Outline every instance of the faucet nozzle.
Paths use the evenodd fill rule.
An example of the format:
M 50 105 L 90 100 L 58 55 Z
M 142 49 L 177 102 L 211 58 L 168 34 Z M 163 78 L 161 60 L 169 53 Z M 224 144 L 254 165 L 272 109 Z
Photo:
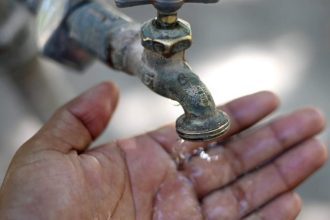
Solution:
M 176 129 L 178 134 L 182 139 L 192 141 L 209 141 L 219 137 L 224 134 L 229 130 L 230 126 L 230 122 L 229 118 L 226 113 L 216 110 L 213 115 L 205 117 L 191 117 L 184 115 L 180 116 L 176 123 Z

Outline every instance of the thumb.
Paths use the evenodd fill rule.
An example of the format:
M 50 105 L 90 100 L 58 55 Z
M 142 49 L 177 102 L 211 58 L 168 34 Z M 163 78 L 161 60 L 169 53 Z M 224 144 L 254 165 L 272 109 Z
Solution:
M 86 149 L 91 143 L 95 139 L 104 131 L 116 107 L 118 99 L 118 91 L 115 85 L 110 82 L 104 82 L 90 89 L 55 112 L 55 113 L 47 123 L 42 127 L 40 131 L 23 146 L 33 151 L 47 149 L 60 151 L 61 152 L 66 153 L 72 150 L 82 151 Z

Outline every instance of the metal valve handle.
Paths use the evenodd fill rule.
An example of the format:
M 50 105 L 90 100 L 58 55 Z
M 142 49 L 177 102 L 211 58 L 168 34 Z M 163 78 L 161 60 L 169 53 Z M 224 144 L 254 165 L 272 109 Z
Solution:
M 146 22 L 142 25 L 141 29 L 141 33 L 142 45 L 147 49 L 161 54 L 166 57 L 169 57 L 177 53 L 184 51 L 190 47 L 192 42 L 192 37 L 191 28 L 188 22 L 181 19 L 178 19 L 177 12 L 181 7 L 185 3 L 215 3 L 220 0 L 115 0 L 116 5 L 119 7 L 128 7 L 140 5 L 151 4 L 157 9 L 157 17 Z
M 140 5 L 153 4 L 156 9 L 160 12 L 162 13 L 166 13 L 171 14 L 169 13 L 174 13 L 181 8 L 181 6 L 185 3 L 216 3 L 220 0 L 115 0 L 117 7 L 122 7 L 120 8 L 127 7 L 137 6 Z

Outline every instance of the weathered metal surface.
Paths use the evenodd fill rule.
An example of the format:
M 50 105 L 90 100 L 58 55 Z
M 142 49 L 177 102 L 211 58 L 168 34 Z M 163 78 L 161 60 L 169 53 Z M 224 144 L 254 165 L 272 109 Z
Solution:
M 185 50 L 191 46 L 192 40 L 192 35 L 190 25 L 186 22 L 180 19 L 175 22 L 171 27 L 167 27 L 163 28 L 156 18 L 147 22 L 142 26 L 141 33 L 141 38 L 142 44 L 146 49 L 151 50 L 157 53 L 159 53 L 167 57 Z
M 34 32 L 32 21 L 31 17 L 27 10 L 22 6 L 11 0 L 7 1 L 5 0 L 0 2 L 0 65 L 4 68 L 11 68 L 22 64 L 26 62 L 30 59 L 35 55 Z M 24 51 L 24 53 L 19 53 L 19 51 Z
M 184 51 L 190 47 L 192 42 L 192 35 L 190 25 L 186 22 L 177 18 L 176 11 L 181 7 L 184 2 L 194 2 L 213 3 L 218 1 L 198 0 L 188 1 L 178 0 L 169 0 L 165 1 L 161 0 L 116 0 L 117 5 L 121 7 L 125 7 L 143 4 L 153 4 L 158 11 L 157 18 L 149 21 L 144 24 L 141 29 L 141 41 L 145 49 L 142 54 L 142 63 L 146 64 L 137 70 L 143 71 L 138 73 L 143 83 L 155 92 L 165 97 L 178 101 L 184 109 L 185 114 L 178 118 L 176 125 L 177 132 L 182 139 L 193 141 L 202 141 L 214 139 L 225 133 L 229 129 L 230 125 L 229 119 L 224 112 L 217 110 L 212 97 L 207 88 L 191 70 L 184 58 Z M 138 63 L 138 60 L 133 63 Z
M 0 3 L 0 25 L 2 25 L 2 23 L 6 21 L 8 17 L 11 13 L 14 7 L 14 2 L 10 0 L 1 0 Z
M 83 48 L 100 60 L 118 69 L 123 65 L 121 59 L 123 55 L 121 54 L 125 53 L 124 48 L 128 46 L 132 42 L 132 38 L 139 37 L 139 33 L 140 25 L 134 24 L 130 18 L 120 13 L 112 8 L 105 5 L 101 5 L 96 3 L 91 3 L 82 6 L 75 10 L 68 18 L 66 24 L 69 28 L 69 36 Z M 121 37 L 121 40 L 116 42 L 116 46 L 111 44 L 119 33 Z M 115 49 L 118 47 L 122 49 L 119 51 Z M 120 33 L 124 31 L 124 35 Z
M 82 69 L 89 65 L 92 59 L 92 57 L 78 44 L 69 36 L 69 32 L 66 25 L 66 20 L 69 15 L 77 8 L 89 2 L 88 0 L 43 0 L 40 4 L 39 9 L 37 15 L 37 29 L 38 37 L 37 35 L 39 49 L 43 55 L 52 59 L 62 64 L 78 69 Z
M 16 0 L 26 6 L 30 11 L 31 13 L 36 14 L 39 8 L 40 4 L 42 0 Z
M 167 58 L 157 53 L 145 49 L 143 56 L 143 61 L 154 71 L 145 73 L 141 77 L 142 81 L 151 89 L 155 92 L 163 96 L 179 102 L 184 110 L 185 114 L 178 118 L 176 125 L 177 132 L 182 139 L 193 141 L 202 141 L 214 139 L 225 133 L 229 128 L 229 118 L 221 111 L 217 110 L 211 94 L 206 87 L 201 81 L 197 75 L 192 72 L 190 67 L 185 61 L 184 56 L 184 52 L 178 53 L 171 57 Z
M 156 20 L 158 25 L 163 25 L 166 29 L 167 27 L 169 28 L 173 27 L 176 23 L 178 19 L 177 17 L 177 13 L 163 13 L 158 11 L 157 18 Z
M 157 18 L 151 20 L 147 22 L 143 25 L 141 30 L 142 44 L 145 48 L 161 54 L 167 57 L 171 56 L 176 53 L 183 51 L 187 49 L 191 46 L 192 41 L 192 37 L 191 30 L 189 23 L 177 18 L 177 12 L 185 2 L 204 3 L 214 3 L 219 0 L 165 0 L 116 0 L 117 7 L 129 7 L 139 5 L 149 4 L 153 4 L 157 11 Z
M 179 42 L 187 36 L 191 39 L 191 32 L 189 24 L 181 22 L 185 24 L 179 28 L 176 24 L 167 31 L 162 30 L 167 29 L 162 26 L 157 29 L 156 20 L 153 20 L 154 24 L 148 23 L 143 26 L 141 36 L 140 33 L 140 26 L 134 23 L 129 19 L 109 8 L 96 3 L 90 3 L 81 7 L 74 12 L 68 18 L 67 24 L 70 30 L 70 36 L 90 53 L 96 56 L 105 63 L 110 64 L 113 68 L 118 69 L 139 77 L 143 83 L 155 92 L 165 97 L 178 101 L 184 109 L 185 114 L 178 118 L 176 125 L 177 133 L 184 139 L 194 141 L 211 140 L 225 133 L 229 127 L 229 120 L 225 113 L 217 110 L 212 97 L 206 86 L 202 83 L 197 75 L 193 73 L 184 58 L 184 51 L 187 47 L 170 42 L 169 45 L 164 46 L 165 50 L 156 46 L 143 45 L 147 47 L 145 49 L 140 42 L 145 42 L 144 37 L 148 36 L 155 42 L 175 41 Z

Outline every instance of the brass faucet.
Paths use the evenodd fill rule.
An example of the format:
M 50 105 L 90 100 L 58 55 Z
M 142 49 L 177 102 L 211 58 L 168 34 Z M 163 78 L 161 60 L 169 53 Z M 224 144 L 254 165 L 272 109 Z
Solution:
M 156 93 L 179 102 L 184 110 L 184 114 L 177 119 L 176 128 L 178 135 L 183 139 L 191 141 L 209 141 L 222 135 L 230 128 L 230 121 L 226 114 L 216 108 L 213 98 L 207 88 L 193 72 L 185 60 L 185 52 L 192 44 L 192 35 L 189 23 L 178 18 L 177 13 L 184 2 L 214 3 L 219 0 L 116 0 L 117 7 L 126 7 L 144 4 L 153 4 L 157 11 L 157 17 L 146 22 L 142 26 L 132 21 L 131 19 L 110 7 L 101 3 L 81 0 L 68 0 L 64 1 L 50 0 L 42 0 L 38 14 L 40 43 L 43 54 L 60 62 L 80 69 L 86 66 L 94 56 L 114 68 L 139 77 L 143 83 Z M 56 2 L 53 8 L 49 8 L 51 2 Z

